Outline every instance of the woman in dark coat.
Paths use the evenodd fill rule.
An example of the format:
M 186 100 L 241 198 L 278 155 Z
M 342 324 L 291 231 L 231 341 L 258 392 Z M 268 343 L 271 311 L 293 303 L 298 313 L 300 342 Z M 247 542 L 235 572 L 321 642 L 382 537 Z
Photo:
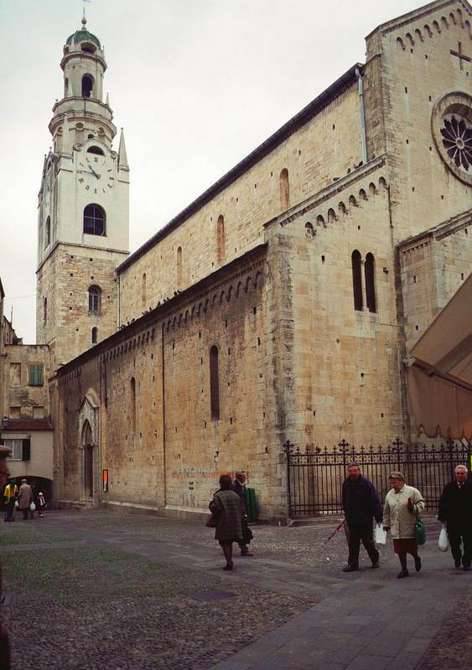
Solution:
M 216 521 L 215 538 L 219 543 L 222 548 L 226 561 L 225 570 L 233 570 L 232 551 L 232 543 L 242 541 L 242 530 L 240 498 L 232 489 L 232 481 L 230 475 L 222 475 L 219 480 L 220 488 L 214 495 L 213 500 L 210 502 L 209 507 L 213 517 Z

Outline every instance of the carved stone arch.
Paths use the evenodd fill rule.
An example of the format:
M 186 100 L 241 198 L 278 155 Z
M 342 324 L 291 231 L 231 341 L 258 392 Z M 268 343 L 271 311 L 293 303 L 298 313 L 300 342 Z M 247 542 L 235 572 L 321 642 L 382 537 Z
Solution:
M 379 187 L 385 189 L 387 189 L 387 185 L 386 181 L 384 177 L 380 177 L 379 182 Z
M 396 42 L 397 46 L 401 48 L 403 51 L 407 49 L 406 48 L 403 40 L 401 37 L 397 37 Z
M 414 32 L 415 32 L 415 36 L 419 39 L 420 42 L 424 42 L 424 39 L 421 31 L 418 27 Z
M 227 302 L 230 302 L 232 297 L 233 290 L 233 286 L 231 284 L 227 291 Z
M 206 298 L 204 304 L 203 308 L 204 312 L 206 312 L 208 308 L 209 304 L 209 298 Z
M 216 304 L 218 297 L 217 293 L 215 293 L 212 298 L 211 304 L 212 304 L 213 307 Z
M 178 316 L 177 322 L 178 326 L 179 328 L 182 322 L 183 318 L 183 316 L 181 312 Z
M 245 285 L 245 289 L 244 289 L 246 293 L 247 293 L 252 282 L 252 278 L 250 274 L 246 279 Z
M 263 274 L 261 271 L 257 271 L 256 274 L 254 282 L 255 288 L 257 289 L 259 285 L 259 280 L 262 287 L 263 283 Z
M 336 216 L 335 210 L 332 208 L 330 208 L 327 213 L 328 223 L 332 223 L 335 222 L 337 217 Z
M 219 300 L 219 301 L 220 306 L 223 302 L 225 297 L 225 290 L 223 289 L 220 293 Z
M 377 188 L 375 184 L 376 183 L 371 182 L 369 185 L 369 194 L 373 196 L 374 195 L 377 193 Z
M 441 28 L 438 21 L 436 20 L 433 21 L 433 26 L 437 33 L 440 34 L 441 32 Z
M 464 20 L 462 11 L 459 7 L 456 11 L 457 11 L 457 15 L 459 19 L 460 26 L 463 28 L 464 28 Z
M 322 215 L 318 215 L 316 221 L 317 226 L 327 227 L 326 226 L 325 221 L 323 216 Z
M 358 205 L 357 201 L 354 195 L 351 195 L 349 198 L 349 206 L 352 207 L 357 207 Z
M 415 43 L 413 38 L 411 34 L 412 33 L 406 33 L 405 37 L 408 43 L 409 43 L 411 47 L 414 47 L 415 45 Z
M 447 18 L 448 17 L 442 16 L 441 18 L 441 22 L 443 26 L 447 29 L 449 28 L 449 24 Z
M 453 25 L 457 25 L 456 17 L 455 16 L 453 12 L 452 11 L 449 15 L 450 21 L 451 21 Z
M 470 39 L 472 39 L 472 25 L 470 21 L 468 20 L 467 19 L 464 23 L 464 27 L 467 29 L 469 36 Z
M 193 319 L 196 311 L 196 306 L 194 303 L 191 309 L 190 315 L 191 319 Z
M 432 31 L 429 25 L 427 24 L 424 25 L 424 30 L 427 35 L 431 38 L 433 35 Z
M 308 239 L 312 239 L 316 236 L 316 232 L 311 222 L 306 222 L 305 225 L 305 237 Z
M 344 202 L 342 200 L 338 205 L 338 212 L 339 210 L 340 214 L 345 215 L 347 214 L 347 208 Z
M 236 297 L 239 297 L 241 290 L 242 286 L 242 282 L 240 281 L 239 280 L 237 285 L 236 292 Z
M 367 201 L 368 198 L 365 189 L 361 188 L 359 192 L 359 199 L 362 200 Z
M 78 422 L 79 434 L 80 456 L 80 471 L 81 475 L 80 490 L 80 497 L 84 500 L 97 502 L 99 489 L 98 484 L 98 472 L 99 460 L 98 456 L 99 436 L 99 400 L 98 395 L 93 388 L 89 388 L 83 399 L 79 412 Z

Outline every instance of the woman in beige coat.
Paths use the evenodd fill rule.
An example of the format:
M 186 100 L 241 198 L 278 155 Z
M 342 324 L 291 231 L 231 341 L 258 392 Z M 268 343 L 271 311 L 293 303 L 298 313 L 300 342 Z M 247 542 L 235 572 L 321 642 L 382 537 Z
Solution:
M 391 532 L 395 552 L 399 557 L 401 568 L 398 578 L 403 578 L 409 575 L 407 567 L 407 554 L 410 553 L 414 559 L 415 568 L 418 573 L 421 569 L 421 559 L 418 553 L 415 530 L 417 516 L 424 510 L 425 505 L 422 495 L 416 488 L 406 485 L 404 475 L 400 472 L 392 472 L 390 476 L 390 483 L 392 487 L 387 494 L 385 500 L 383 521 L 384 529 Z

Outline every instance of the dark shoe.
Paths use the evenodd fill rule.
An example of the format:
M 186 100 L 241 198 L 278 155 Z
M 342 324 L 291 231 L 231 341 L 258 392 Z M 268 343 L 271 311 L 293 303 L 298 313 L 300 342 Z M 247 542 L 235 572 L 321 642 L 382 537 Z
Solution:
M 376 569 L 380 567 L 379 561 L 374 561 L 376 562 L 372 563 L 372 569 Z
M 456 569 L 459 569 L 461 566 L 461 559 L 455 559 L 454 564 Z
M 232 571 L 233 569 L 233 563 L 231 560 L 231 562 L 226 564 L 226 565 L 223 569 L 223 570 L 228 571 Z
M 397 576 L 398 579 L 404 578 L 409 576 L 409 574 L 408 570 L 401 570 L 399 574 Z
M 420 556 L 415 556 L 414 559 L 415 565 L 415 569 L 418 573 L 420 571 L 422 566 L 422 562 Z
M 350 565 L 348 565 L 342 569 L 342 571 L 347 573 L 350 572 L 357 571 L 359 570 L 358 566 Z

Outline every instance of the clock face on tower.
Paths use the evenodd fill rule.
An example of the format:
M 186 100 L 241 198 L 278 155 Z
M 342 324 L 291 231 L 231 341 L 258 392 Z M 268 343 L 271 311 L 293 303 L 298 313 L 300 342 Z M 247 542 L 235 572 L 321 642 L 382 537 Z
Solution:
M 113 175 L 113 170 L 104 156 L 88 152 L 83 157 L 79 159 L 77 171 L 79 185 L 82 189 L 91 194 L 105 194 L 113 189 L 115 183 L 115 179 Z

